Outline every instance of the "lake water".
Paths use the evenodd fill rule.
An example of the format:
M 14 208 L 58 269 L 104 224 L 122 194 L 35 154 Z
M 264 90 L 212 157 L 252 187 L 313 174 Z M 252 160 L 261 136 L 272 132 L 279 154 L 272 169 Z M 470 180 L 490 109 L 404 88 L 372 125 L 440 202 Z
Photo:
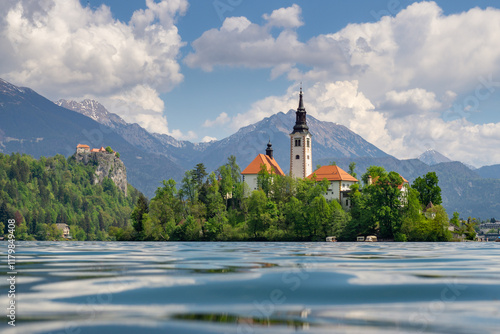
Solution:
M 17 242 L 16 293 L 17 316 L 15 328 L 7 325 L 5 314 L 0 326 L 1 333 L 292 333 L 500 333 L 500 243 L 224 243 L 38 242 Z M 0 285 L 2 309 L 6 308 L 8 285 L 3 278 Z M 2 265 L 5 269 L 7 243 L 1 242 Z

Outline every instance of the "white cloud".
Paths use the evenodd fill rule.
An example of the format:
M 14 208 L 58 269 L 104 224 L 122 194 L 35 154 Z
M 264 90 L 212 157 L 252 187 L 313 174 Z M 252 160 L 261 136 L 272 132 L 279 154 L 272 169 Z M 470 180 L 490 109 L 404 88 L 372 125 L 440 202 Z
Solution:
M 210 127 L 222 125 L 227 123 L 231 120 L 230 119 L 227 113 L 223 112 L 214 120 L 206 120 L 203 125 L 203 127 Z
M 104 102 L 111 100 L 118 101 L 119 108 L 109 105 L 110 111 L 118 113 L 127 120 L 138 121 L 153 131 L 168 132 L 166 119 L 161 115 L 163 106 L 158 100 L 158 94 L 170 90 L 183 80 L 177 60 L 180 48 L 184 45 L 175 25 L 175 16 L 184 14 L 188 5 L 186 0 L 173 0 L 157 2 L 146 0 L 147 9 L 135 11 L 128 24 L 114 19 L 108 6 L 103 5 L 94 10 L 82 6 L 78 0 L 57 0 L 37 1 L 21 0 L 3 3 L 0 15 L 0 77 L 17 84 L 31 87 L 50 99 L 91 97 Z M 144 98 L 156 96 L 150 102 Z M 123 108 L 122 104 L 128 104 L 129 108 Z M 125 109 L 128 113 L 120 114 Z
M 392 117 L 399 115 L 405 116 L 411 114 L 426 111 L 437 110 L 441 108 L 442 104 L 438 101 L 437 101 L 435 93 L 424 90 L 426 89 L 418 88 L 398 92 L 393 90 L 386 93 L 385 100 L 380 106 L 380 109 L 390 112 Z M 449 91 L 447 97 L 451 94 Z
M 213 141 L 216 141 L 217 139 L 218 138 L 207 136 L 203 137 L 203 138 L 201 142 L 206 143 Z
M 304 24 L 302 21 L 300 16 L 302 11 L 298 5 L 294 4 L 290 7 L 282 8 L 275 10 L 270 14 L 264 14 L 263 17 L 268 23 L 271 27 L 272 26 L 287 28 L 294 28 L 302 26 Z
M 130 123 L 136 123 L 152 132 L 165 134 L 169 134 L 167 119 L 163 114 L 164 106 L 164 102 L 159 96 L 156 90 L 148 86 L 136 86 L 129 90 L 121 92 L 110 96 L 100 98 L 100 102 L 109 110 L 118 114 L 126 121 Z
M 313 83 L 306 91 L 306 108 L 310 114 L 324 120 L 335 121 L 345 125 L 388 153 L 404 158 L 416 157 L 427 148 L 434 148 L 452 158 L 473 164 L 500 163 L 500 153 L 497 148 L 500 144 L 500 124 L 472 124 L 466 120 L 471 111 L 481 112 L 481 103 L 500 91 L 500 46 L 498 42 L 500 27 L 500 10 L 492 8 L 483 9 L 475 8 L 459 14 L 445 15 L 436 2 L 421 2 L 412 4 L 393 17 L 387 16 L 374 23 L 349 24 L 340 31 L 316 36 L 302 42 L 291 28 L 300 27 L 300 13 L 291 16 L 299 21 L 279 24 L 279 18 L 285 18 L 281 14 L 295 7 L 282 8 L 263 16 L 267 21 L 261 25 L 253 23 L 244 17 L 226 19 L 229 26 L 232 19 L 239 21 L 238 29 L 211 29 L 191 44 L 194 51 L 184 59 L 189 66 L 210 70 L 220 66 L 236 66 L 250 68 L 269 68 L 271 80 L 284 75 L 294 83 L 283 96 L 270 96 L 255 102 L 247 112 L 232 117 L 230 125 L 234 128 L 252 123 L 277 112 L 296 108 L 297 81 Z M 276 35 L 271 33 L 271 26 L 283 28 Z
M 493 74 L 494 78 L 500 77 L 500 45 L 497 41 L 500 28 L 500 10 L 489 8 L 484 10 L 476 8 L 460 14 L 445 16 L 435 2 L 413 3 L 394 17 L 383 17 L 380 21 L 373 23 L 350 24 L 336 33 L 318 35 L 305 42 L 300 41 L 296 33 L 284 28 L 275 39 L 266 25 L 252 23 L 245 17 L 227 18 L 221 29 L 211 29 L 192 43 L 194 51 L 184 59 L 189 66 L 211 70 L 216 66 L 240 66 L 252 68 L 276 68 L 273 78 L 287 69 L 291 80 L 329 81 L 333 77 L 344 80 L 358 79 L 361 90 L 371 98 L 382 100 L 388 91 L 404 91 L 420 87 L 441 97 L 447 90 L 460 94 L 474 89 L 480 82 L 480 78 Z M 289 64 L 301 64 L 311 68 L 308 72 L 302 73 Z M 240 22 L 239 28 L 228 30 L 225 26 L 235 26 L 235 21 Z M 279 9 L 275 13 L 287 10 L 293 7 Z M 272 14 L 265 17 L 271 18 Z
M 171 131 L 170 135 L 179 140 L 183 140 L 192 141 L 196 140 L 198 137 L 198 135 L 193 131 L 189 131 L 186 133 L 184 133 L 178 129 L 175 129 Z
M 189 67 L 199 67 L 206 71 L 212 71 L 215 66 L 241 66 L 253 68 L 265 68 L 278 66 L 280 71 L 283 64 L 293 64 L 298 63 L 311 64 L 317 61 L 325 63 L 325 59 L 318 59 L 319 55 L 328 55 L 327 62 L 340 69 L 347 64 L 338 43 L 332 39 L 327 40 L 321 36 L 312 39 L 306 43 L 300 42 L 295 31 L 288 29 L 282 31 L 274 38 L 270 30 L 273 25 L 284 26 L 298 26 L 298 22 L 293 23 L 289 22 L 285 24 L 285 19 L 282 19 L 282 24 L 277 23 L 282 9 L 286 14 L 290 11 L 300 11 L 300 7 L 295 5 L 288 8 L 283 8 L 268 16 L 269 24 L 261 26 L 251 22 L 246 17 L 230 17 L 225 19 L 221 28 L 209 30 L 203 33 L 201 37 L 192 42 L 193 52 L 187 55 L 184 60 Z M 289 20 L 296 21 L 294 17 L 290 17 Z

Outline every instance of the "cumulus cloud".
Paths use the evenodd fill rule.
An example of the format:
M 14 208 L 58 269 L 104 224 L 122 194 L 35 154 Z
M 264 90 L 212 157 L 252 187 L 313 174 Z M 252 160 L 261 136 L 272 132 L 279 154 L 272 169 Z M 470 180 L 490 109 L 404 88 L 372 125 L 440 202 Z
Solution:
M 222 125 L 227 123 L 231 120 L 230 119 L 227 113 L 223 112 L 214 120 L 206 120 L 203 125 L 205 127 L 212 127 L 216 125 Z
M 104 102 L 111 111 L 120 114 L 126 121 L 136 122 L 150 130 L 168 134 L 167 120 L 163 115 L 163 104 L 158 97 L 159 93 L 169 91 L 183 80 L 177 60 L 180 48 L 184 45 L 175 25 L 175 18 L 185 13 L 188 5 L 186 0 L 173 0 L 157 2 L 146 0 L 146 9 L 136 11 L 128 24 L 114 19 L 108 6 L 103 5 L 94 10 L 88 7 L 82 7 L 78 0 L 56 0 L 38 1 L 21 0 L 3 2 L 0 17 L 0 76 L 13 83 L 28 86 L 51 99 L 91 97 Z
M 217 138 L 209 136 L 205 136 L 205 138 L 204 136 L 201 142 L 206 143 L 213 141 L 216 141 L 217 139 Z
M 440 150 L 452 158 L 477 165 L 489 162 L 500 163 L 500 152 L 496 149 L 500 144 L 499 124 L 472 124 L 466 120 L 471 111 L 481 112 L 481 103 L 498 92 L 500 85 L 500 45 L 497 41 L 500 28 L 500 10 L 492 8 L 474 8 L 458 14 L 446 15 L 435 2 L 421 2 L 412 4 L 394 16 L 382 17 L 378 22 L 350 24 L 339 31 L 315 36 L 303 42 L 294 30 L 302 24 L 299 5 L 280 9 L 264 16 L 264 24 L 256 24 L 244 17 L 228 18 L 220 29 L 209 30 L 192 43 L 193 51 L 184 59 L 188 65 L 209 71 L 221 66 L 233 66 L 251 68 L 269 68 L 271 80 L 284 75 L 294 83 L 283 96 L 270 96 L 255 102 L 248 112 L 233 116 L 230 124 L 234 127 L 250 124 L 274 113 L 296 107 L 297 82 L 302 81 L 312 83 L 306 94 L 309 103 L 306 107 L 310 114 L 324 120 L 336 121 L 347 126 L 387 152 L 402 158 L 416 157 L 427 148 Z M 288 18 L 297 18 L 285 24 L 283 13 L 296 12 Z M 281 30 L 271 35 L 271 26 Z
M 283 30 L 274 38 L 270 28 L 274 25 L 284 27 L 298 26 L 301 21 L 286 23 L 284 18 L 280 18 L 283 9 L 285 14 L 291 11 L 299 11 L 301 7 L 295 6 L 278 10 L 265 17 L 269 20 L 268 24 L 262 26 L 251 22 L 246 17 L 230 17 L 225 19 L 221 28 L 208 30 L 199 38 L 191 43 L 194 51 L 187 55 L 184 60 L 189 67 L 199 67 L 206 71 L 212 71 L 215 66 L 241 66 L 253 68 L 267 68 L 277 67 L 278 71 L 283 71 L 283 64 L 290 64 L 301 63 L 310 65 L 316 62 L 327 62 L 340 71 L 345 71 L 346 62 L 339 43 L 331 39 L 327 40 L 322 36 L 316 37 L 305 43 L 299 41 L 295 31 L 288 29 Z M 292 16 L 289 20 L 296 21 Z M 328 54 L 328 60 L 323 58 Z M 294 68 L 288 65 L 290 71 Z M 321 54 L 323 59 L 318 59 Z
M 418 88 L 398 92 L 393 90 L 386 93 L 385 100 L 380 106 L 380 109 L 390 112 L 392 117 L 400 115 L 403 116 L 423 111 L 437 110 L 441 107 L 441 103 L 437 101 L 435 93 L 424 90 L 426 89 Z
M 268 21 L 268 25 L 273 26 L 287 28 L 294 28 L 302 26 L 304 24 L 301 19 L 300 15 L 302 10 L 298 5 L 294 4 L 290 7 L 282 8 L 275 10 L 270 14 L 264 14 L 263 18 Z
M 181 132 L 179 129 L 175 129 L 171 131 L 170 135 L 179 140 L 183 140 L 192 141 L 198 138 L 198 135 L 193 131 L 189 131 L 186 133 Z

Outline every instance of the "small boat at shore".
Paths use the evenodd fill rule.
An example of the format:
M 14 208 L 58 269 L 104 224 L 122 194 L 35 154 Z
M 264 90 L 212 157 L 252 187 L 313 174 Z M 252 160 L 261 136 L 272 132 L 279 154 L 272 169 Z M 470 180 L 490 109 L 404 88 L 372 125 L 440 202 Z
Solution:
M 337 242 L 336 237 L 337 236 L 328 236 L 330 237 L 326 237 L 326 242 Z
M 365 236 L 367 237 L 362 236 L 358 236 L 357 239 L 358 242 L 376 242 L 378 241 L 376 236 L 371 235 L 369 236 Z

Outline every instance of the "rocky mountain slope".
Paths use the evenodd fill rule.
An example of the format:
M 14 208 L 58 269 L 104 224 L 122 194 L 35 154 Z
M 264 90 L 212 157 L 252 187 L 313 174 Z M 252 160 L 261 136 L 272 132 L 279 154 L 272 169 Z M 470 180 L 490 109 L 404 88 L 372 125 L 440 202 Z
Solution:
M 451 160 L 442 154 L 434 150 L 430 149 L 420 155 L 417 159 L 430 166 L 445 162 L 450 162 L 453 160 Z
M 289 134 L 295 121 L 295 111 L 291 110 L 286 114 L 281 112 L 264 119 L 254 124 L 242 128 L 234 134 L 224 139 L 207 143 L 193 143 L 186 141 L 180 141 L 168 135 L 162 134 L 151 134 L 136 124 L 125 123 L 120 117 L 107 111 L 102 105 L 95 101 L 87 100 L 80 102 L 59 100 L 57 104 L 69 107 L 73 110 L 86 115 L 104 124 L 109 126 L 131 144 L 150 153 L 162 154 L 187 169 L 193 168 L 197 163 L 202 162 L 206 165 L 208 170 L 214 170 L 224 163 L 229 155 L 235 155 L 239 164 L 243 167 L 250 163 L 257 154 L 263 153 L 269 140 L 273 143 L 275 158 L 286 173 L 289 169 Z M 334 156 L 349 157 L 384 157 L 388 155 L 344 126 L 333 123 L 320 121 L 308 115 L 308 124 L 314 140 L 313 151 L 313 160 Z
M 77 143 L 87 144 L 93 147 L 110 146 L 121 154 L 121 158 L 127 167 L 129 182 L 135 187 L 151 196 L 163 179 L 174 178 L 178 180 L 182 178 L 183 168 L 164 155 L 151 153 L 141 148 L 131 144 L 111 128 L 79 113 L 60 107 L 28 88 L 21 88 L 0 79 L 0 152 L 6 153 L 17 152 L 29 154 L 37 158 L 41 156 L 53 156 L 57 154 L 68 156 L 75 154 Z
M 496 165 L 484 166 L 480 168 L 475 170 L 476 173 L 482 177 L 485 178 L 500 179 L 500 163 Z

